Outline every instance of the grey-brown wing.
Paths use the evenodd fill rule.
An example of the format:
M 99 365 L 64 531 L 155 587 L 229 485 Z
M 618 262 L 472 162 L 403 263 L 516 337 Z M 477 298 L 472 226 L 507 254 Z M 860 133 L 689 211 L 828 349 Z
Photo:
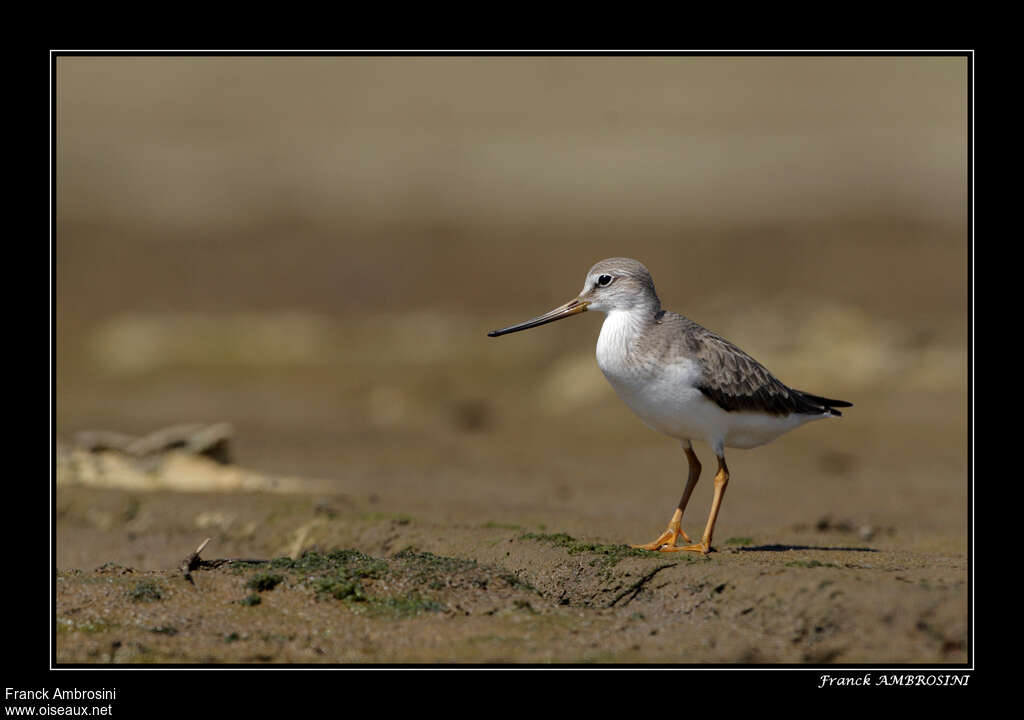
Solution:
M 703 376 L 699 389 L 706 396 L 726 411 L 756 411 L 782 416 L 797 413 L 820 413 L 828 410 L 813 403 L 800 392 L 790 388 L 774 377 L 767 369 L 743 351 L 725 339 L 695 324 L 687 334 L 687 342 L 702 368 Z

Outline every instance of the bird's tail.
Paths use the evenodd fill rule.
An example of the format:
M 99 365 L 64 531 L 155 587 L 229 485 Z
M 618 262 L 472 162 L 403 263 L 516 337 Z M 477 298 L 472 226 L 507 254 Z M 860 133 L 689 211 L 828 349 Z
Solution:
M 842 416 L 841 412 L 834 408 L 841 407 L 853 407 L 852 403 L 845 401 L 826 398 L 802 391 L 797 391 L 808 401 L 816 405 L 821 406 L 823 412 L 826 412 L 834 416 Z

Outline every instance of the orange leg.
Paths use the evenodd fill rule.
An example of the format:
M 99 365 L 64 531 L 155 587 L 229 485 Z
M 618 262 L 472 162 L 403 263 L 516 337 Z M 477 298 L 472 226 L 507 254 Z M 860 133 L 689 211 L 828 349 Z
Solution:
M 723 456 L 718 457 L 719 469 L 714 479 L 714 496 L 707 524 L 701 542 L 692 545 L 662 548 L 662 551 L 691 551 L 706 554 L 710 551 L 713 533 L 717 517 L 729 478 L 729 473 Z
M 689 470 L 688 479 L 678 506 L 673 515 L 666 531 L 653 542 L 641 545 L 633 545 L 631 547 L 653 551 L 658 550 L 663 546 L 674 547 L 677 540 L 680 535 L 688 544 L 691 540 L 681 527 L 681 519 L 700 474 L 702 467 L 691 446 L 687 445 L 684 449 L 689 462 Z

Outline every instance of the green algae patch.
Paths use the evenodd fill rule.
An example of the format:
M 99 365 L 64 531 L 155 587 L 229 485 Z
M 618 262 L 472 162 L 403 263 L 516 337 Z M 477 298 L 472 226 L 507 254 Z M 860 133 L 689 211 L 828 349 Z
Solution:
M 498 578 L 505 582 L 509 587 L 535 593 L 539 595 L 542 594 L 536 588 L 513 573 L 506 573 L 498 575 Z
M 128 591 L 129 598 L 134 602 L 155 602 L 161 600 L 163 596 L 160 586 L 153 582 L 149 581 L 139 581 L 132 589 Z
M 254 574 L 246 584 L 247 588 L 262 592 L 271 591 L 284 580 L 283 575 L 265 572 Z
M 838 566 L 832 563 L 825 563 L 815 560 L 798 560 L 785 563 L 786 567 L 801 567 L 805 568 L 828 567 L 837 568 Z
M 418 582 L 436 581 L 440 576 L 457 574 L 477 567 L 477 561 L 436 555 L 429 552 L 419 552 L 412 548 L 407 548 L 392 556 L 396 560 L 401 561 L 403 568 L 411 573 Z
M 347 600 L 355 602 L 364 602 L 369 599 L 358 578 L 351 578 L 340 574 L 331 576 L 316 578 L 311 585 L 318 597 L 330 596 L 338 600 Z
M 568 534 L 562 533 L 555 534 L 535 533 L 525 533 L 519 536 L 519 539 L 527 539 L 551 544 L 558 547 L 569 548 L 578 544 L 576 540 Z
M 325 572 L 343 573 L 348 576 L 380 578 L 389 571 L 386 561 L 377 559 L 355 550 L 346 549 L 323 553 L 308 551 L 295 559 L 284 557 L 269 561 L 268 568 L 282 570 L 298 574 L 313 574 Z
M 301 584 L 311 588 L 318 601 L 341 601 L 356 612 L 388 617 L 410 617 L 426 612 L 440 612 L 446 609 L 445 605 L 418 592 L 394 592 L 379 594 L 373 592 L 377 581 L 388 578 L 390 587 L 411 581 L 419 585 L 428 584 L 435 589 L 442 586 L 447 576 L 476 566 L 475 561 L 460 560 L 407 549 L 386 560 L 372 557 L 356 550 L 344 549 L 324 553 L 309 551 L 294 559 L 285 557 L 268 561 L 264 567 L 279 572 L 287 573 L 302 577 Z M 265 580 L 270 573 L 264 572 L 253 577 L 248 587 L 259 590 L 267 584 Z
M 564 533 L 553 534 L 525 533 L 519 538 L 547 543 L 565 549 L 568 554 L 573 555 L 585 553 L 599 556 L 593 564 L 599 564 L 607 569 L 616 565 L 622 560 L 628 557 L 642 557 L 651 558 L 653 554 L 648 551 L 624 545 L 609 545 L 579 541 Z
M 418 615 L 427 612 L 442 612 L 447 609 L 445 605 L 428 597 L 423 596 L 415 592 L 407 594 L 380 599 L 374 599 L 369 606 L 370 610 L 379 615 L 389 615 L 399 617 L 406 617 Z
M 372 596 L 364 586 L 364 581 L 382 578 L 390 573 L 388 563 L 355 550 L 345 549 L 323 553 L 308 551 L 296 559 L 280 558 L 270 561 L 270 567 L 306 577 L 305 581 L 313 590 L 318 600 L 334 599 L 354 603 L 366 603 L 372 601 Z
M 369 593 L 358 580 L 339 580 L 335 578 L 320 578 L 313 584 L 319 598 L 328 597 L 345 602 L 356 612 L 367 613 L 377 616 L 401 618 L 414 616 L 426 612 L 441 612 L 447 609 L 445 605 L 431 598 L 414 591 L 409 593 L 383 596 L 376 596 Z

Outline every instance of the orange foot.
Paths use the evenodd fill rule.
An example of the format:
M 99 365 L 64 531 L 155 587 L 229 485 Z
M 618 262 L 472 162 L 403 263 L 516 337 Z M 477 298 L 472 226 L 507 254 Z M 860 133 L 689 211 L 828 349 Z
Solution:
M 668 529 L 653 542 L 641 545 L 630 545 L 634 548 L 652 551 L 676 551 L 686 549 L 692 546 L 678 547 L 675 544 L 678 537 L 682 537 L 687 543 L 692 541 L 680 527 L 674 527 L 670 525 Z
M 673 546 L 660 548 L 662 552 L 678 552 L 682 551 L 699 552 L 705 555 L 709 553 L 711 549 L 709 544 L 702 542 L 684 546 Z

